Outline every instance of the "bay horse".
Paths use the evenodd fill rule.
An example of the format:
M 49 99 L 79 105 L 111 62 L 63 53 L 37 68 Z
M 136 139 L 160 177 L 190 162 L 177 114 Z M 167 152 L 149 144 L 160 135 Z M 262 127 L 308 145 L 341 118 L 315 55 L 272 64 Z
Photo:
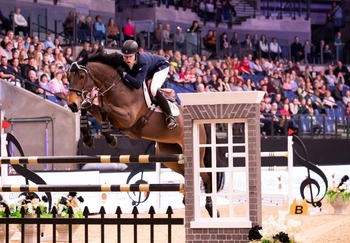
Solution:
M 106 138 L 107 142 L 112 146 L 116 146 L 116 139 L 103 129 L 107 121 L 133 139 L 138 139 L 142 138 L 155 141 L 156 143 L 156 154 L 182 154 L 184 147 L 184 131 L 183 108 L 179 105 L 180 114 L 176 118 L 179 125 L 172 130 L 168 129 L 165 122 L 164 114 L 157 112 L 151 112 L 145 101 L 143 89 L 135 89 L 127 85 L 116 70 L 117 63 L 113 59 L 113 54 L 105 54 L 102 47 L 90 56 L 75 62 L 70 62 L 71 66 L 69 73 L 70 91 L 67 98 L 69 106 L 73 112 L 77 112 L 81 110 L 82 116 L 86 114 L 86 108 L 102 125 L 102 133 Z M 201 148 L 200 153 L 200 167 L 211 167 L 211 153 L 210 148 Z M 201 173 L 206 194 L 212 192 L 211 173 Z M 210 140 L 210 130 L 201 125 L 199 128 L 200 139 L 200 143 L 204 144 Z M 94 88 L 98 87 L 98 93 L 94 98 L 99 99 L 99 105 L 85 106 L 86 103 L 90 104 L 92 101 L 86 102 L 88 95 Z M 162 163 L 167 167 L 184 176 L 184 165 L 163 161 Z M 224 172 L 217 172 L 217 191 L 220 191 L 224 185 Z M 212 201 L 209 195 L 206 199 L 206 209 L 212 218 Z M 85 126 L 81 130 L 86 143 L 91 146 L 88 130 Z M 218 152 L 217 167 L 226 166 L 227 163 Z

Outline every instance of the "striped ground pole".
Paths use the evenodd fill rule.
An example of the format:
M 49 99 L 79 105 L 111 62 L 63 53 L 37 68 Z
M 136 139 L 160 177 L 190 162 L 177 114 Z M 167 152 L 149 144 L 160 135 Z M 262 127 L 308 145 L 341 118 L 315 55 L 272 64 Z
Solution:
M 36 164 L 59 163 L 145 163 L 168 162 L 172 162 L 182 164 L 184 163 L 184 159 L 182 154 L 172 154 L 168 155 L 139 155 L 135 156 L 129 155 L 116 155 L 118 156 L 110 155 L 88 156 L 40 156 L 18 157 L 0 157 L 0 164 Z
M 106 184 L 101 185 L 0 185 L 0 192 L 61 192 L 68 191 L 91 192 L 150 192 L 155 191 L 153 192 L 168 191 L 177 191 L 182 193 L 184 190 L 184 184 L 122 184 L 118 185 Z

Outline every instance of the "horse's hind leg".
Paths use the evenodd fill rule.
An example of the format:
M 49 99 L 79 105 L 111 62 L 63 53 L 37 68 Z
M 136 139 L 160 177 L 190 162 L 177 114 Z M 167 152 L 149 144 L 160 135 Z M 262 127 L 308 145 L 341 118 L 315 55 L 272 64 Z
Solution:
M 104 136 L 108 145 L 112 148 L 114 148 L 117 146 L 117 142 L 118 142 L 116 137 L 115 136 L 110 134 L 110 132 L 109 128 L 110 124 L 108 118 L 108 112 L 102 109 L 101 111 L 102 123 L 102 133 Z
M 87 110 L 85 109 L 81 109 L 80 124 L 80 130 L 83 136 L 83 144 L 86 148 L 90 148 L 92 147 L 94 143 L 93 139 L 90 134 L 89 129 L 87 113 Z

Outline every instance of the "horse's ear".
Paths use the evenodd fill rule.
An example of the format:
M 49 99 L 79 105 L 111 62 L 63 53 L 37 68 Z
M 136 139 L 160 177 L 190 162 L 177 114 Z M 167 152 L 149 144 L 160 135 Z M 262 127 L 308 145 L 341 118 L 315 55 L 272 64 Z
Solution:
M 73 61 L 65 56 L 66 63 L 67 62 L 70 66 L 73 62 Z
M 83 59 L 79 61 L 78 62 L 79 65 L 83 66 L 87 66 L 88 60 L 88 55 L 84 55 Z

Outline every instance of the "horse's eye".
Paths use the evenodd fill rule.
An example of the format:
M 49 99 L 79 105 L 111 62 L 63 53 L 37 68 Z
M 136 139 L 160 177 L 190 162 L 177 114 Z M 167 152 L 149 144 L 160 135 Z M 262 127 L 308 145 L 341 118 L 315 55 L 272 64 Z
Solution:
M 84 75 L 80 75 L 79 78 L 82 79 L 86 77 Z

